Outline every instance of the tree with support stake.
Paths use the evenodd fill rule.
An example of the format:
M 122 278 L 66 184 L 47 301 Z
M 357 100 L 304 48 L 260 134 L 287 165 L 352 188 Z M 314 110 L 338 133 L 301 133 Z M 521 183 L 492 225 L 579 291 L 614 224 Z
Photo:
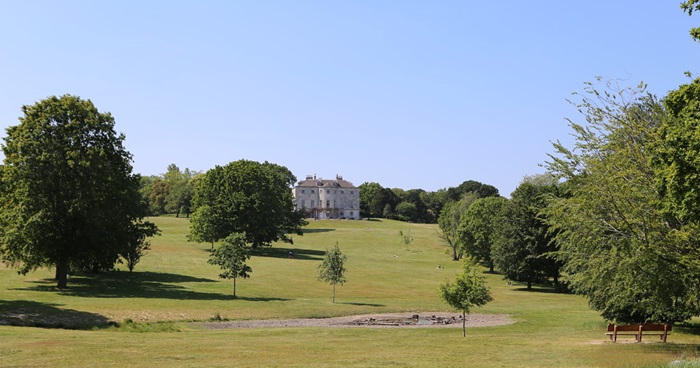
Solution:
M 328 283 L 333 285 L 333 303 L 335 303 L 336 287 L 337 284 L 343 285 L 346 281 L 344 275 L 345 271 L 344 264 L 347 258 L 340 250 L 336 241 L 335 247 L 331 251 L 327 251 L 323 261 L 318 268 L 318 280 Z
M 458 274 L 454 282 L 446 282 L 440 286 L 440 297 L 448 304 L 452 307 L 462 312 L 463 328 L 463 336 L 466 336 L 466 316 L 469 312 L 472 306 L 482 306 L 493 300 L 484 277 L 479 274 L 479 268 L 476 264 L 476 262 L 472 257 L 468 257 L 463 260 L 462 272 Z

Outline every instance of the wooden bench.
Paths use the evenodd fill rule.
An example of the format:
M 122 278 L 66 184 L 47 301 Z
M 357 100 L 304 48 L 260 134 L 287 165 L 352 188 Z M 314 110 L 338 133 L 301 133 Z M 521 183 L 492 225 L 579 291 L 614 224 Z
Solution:
M 616 325 L 612 323 L 608 325 L 606 335 L 615 343 L 618 335 L 634 335 L 637 343 L 642 341 L 642 335 L 660 335 L 660 339 L 665 343 L 667 340 L 667 336 L 672 332 L 672 325 L 664 324 L 654 324 L 650 323 L 626 325 Z

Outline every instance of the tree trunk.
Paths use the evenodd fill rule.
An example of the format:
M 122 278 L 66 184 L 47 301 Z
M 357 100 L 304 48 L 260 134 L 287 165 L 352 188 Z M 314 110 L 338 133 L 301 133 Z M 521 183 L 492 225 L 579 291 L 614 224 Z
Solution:
M 532 282 L 529 278 L 527 281 L 527 290 L 531 290 L 532 288 Z
M 494 266 L 493 262 L 490 262 L 489 265 L 489 273 L 494 273 Z
M 466 337 L 466 311 L 463 311 L 463 337 Z
M 333 287 L 333 303 L 335 303 L 336 288 L 336 284 L 334 282 Z
M 57 261 L 56 266 L 56 270 L 57 288 L 62 289 L 66 288 L 67 286 L 68 263 L 67 259 L 62 257 Z
M 236 278 L 234 276 L 233 280 L 234 282 L 233 293 L 233 297 L 236 298 Z

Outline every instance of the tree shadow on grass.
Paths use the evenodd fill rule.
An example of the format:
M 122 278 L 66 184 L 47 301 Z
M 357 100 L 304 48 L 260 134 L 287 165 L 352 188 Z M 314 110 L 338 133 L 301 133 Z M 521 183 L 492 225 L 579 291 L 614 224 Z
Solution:
M 316 233 L 331 232 L 336 230 L 333 228 L 306 228 L 302 229 L 302 231 L 303 234 L 312 233 Z
M 203 282 L 210 283 L 217 282 L 216 280 L 169 273 L 149 272 L 109 272 L 87 276 L 78 275 L 70 277 L 67 288 L 62 290 L 55 289 L 55 279 L 45 279 L 31 282 L 35 285 L 25 288 L 19 288 L 15 290 L 49 291 L 68 296 L 106 298 L 152 298 L 185 300 L 189 299 L 198 300 L 233 300 L 233 295 L 201 292 L 191 290 L 176 283 L 184 283 Z
M 674 330 L 677 330 L 686 334 L 696 335 L 696 336 L 700 335 L 700 323 L 696 322 L 683 322 L 685 323 L 680 323 L 673 327 Z
M 516 291 L 531 292 L 541 293 L 554 294 L 569 294 L 568 291 L 549 286 L 537 285 L 533 285 L 531 289 L 529 289 L 525 286 L 519 287 L 512 289 Z M 515 284 L 512 286 L 519 286 L 521 285 Z
M 101 315 L 93 313 L 68 309 L 59 308 L 60 304 L 38 302 L 23 300 L 14 300 L 10 301 L 0 301 L 0 325 L 6 325 L 30 327 L 56 328 L 77 329 L 89 329 L 95 327 L 107 327 L 110 321 L 105 317 Z
M 253 249 L 252 254 L 254 256 L 278 258 L 288 258 L 304 260 L 322 260 L 326 251 L 305 249 L 293 248 L 265 247 L 263 248 L 259 248 Z M 289 255 L 291 251 L 292 256 Z
M 246 301 L 261 302 L 284 301 L 288 301 L 292 299 L 286 298 L 264 297 L 249 297 L 237 295 L 235 299 L 233 298 L 231 299 L 236 300 Z
M 368 303 L 350 302 L 339 302 L 336 304 L 341 304 L 359 306 L 367 306 L 378 307 L 382 307 L 386 306 L 384 304 Z

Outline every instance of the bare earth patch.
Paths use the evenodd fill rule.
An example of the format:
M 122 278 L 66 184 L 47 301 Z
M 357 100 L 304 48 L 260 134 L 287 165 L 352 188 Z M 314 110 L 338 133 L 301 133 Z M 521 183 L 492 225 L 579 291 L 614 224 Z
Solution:
M 354 327 L 377 328 L 439 328 L 462 327 L 461 315 L 455 313 L 441 312 L 424 312 L 420 313 L 402 313 L 372 314 L 327 318 L 271 320 L 253 320 L 197 323 L 198 326 L 208 329 L 253 328 L 309 327 Z M 509 314 L 469 314 L 466 320 L 467 327 L 480 327 L 504 325 L 515 323 Z

